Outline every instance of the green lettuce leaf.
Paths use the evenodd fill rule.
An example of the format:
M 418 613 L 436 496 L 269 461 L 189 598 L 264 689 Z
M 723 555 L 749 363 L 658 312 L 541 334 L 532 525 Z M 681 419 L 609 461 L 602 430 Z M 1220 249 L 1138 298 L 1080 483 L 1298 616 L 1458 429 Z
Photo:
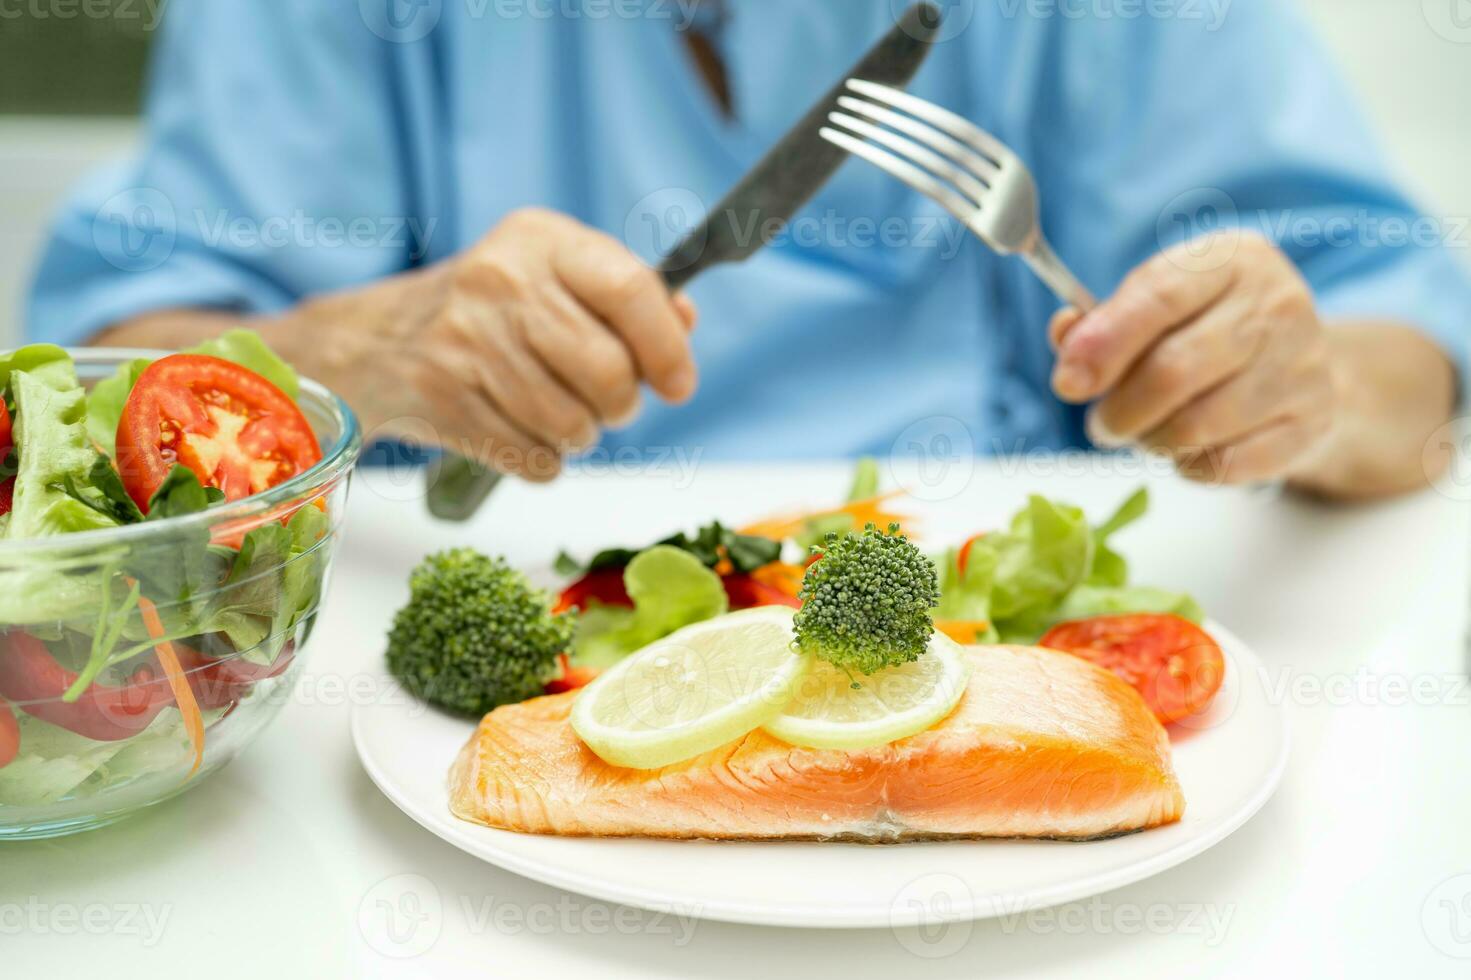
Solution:
M 880 472 L 877 460 L 872 457 L 863 457 L 858 460 L 846 499 L 847 504 L 870 499 L 878 495 L 880 483 Z
M 15 404 L 14 437 L 17 467 L 13 504 L 6 532 L 10 539 L 31 538 L 117 526 L 118 521 L 71 496 L 64 488 L 69 478 L 76 487 L 90 487 L 90 473 L 99 456 L 89 443 L 84 425 L 85 397 L 70 359 L 58 348 L 51 348 L 61 355 L 8 373 L 8 387 Z
M 1103 524 L 1090 528 L 1082 509 L 1033 495 L 1005 531 L 986 535 L 972 542 L 964 575 L 959 570 L 957 549 L 945 553 L 937 562 L 941 575 L 941 600 L 934 613 L 935 618 L 991 622 L 993 640 L 1010 643 L 1033 643 L 1058 622 L 1104 615 L 1140 612 L 1173 613 L 1198 622 L 1204 614 L 1189 595 L 1157 588 L 1128 585 L 1128 562 L 1111 547 L 1111 537 L 1146 514 L 1149 501 L 1146 489 L 1131 494 Z
M 990 624 L 987 634 L 979 638 L 978 642 L 994 642 L 996 635 L 991 609 L 991 595 L 994 584 L 998 558 L 997 552 L 986 548 L 978 548 L 973 544 L 968 555 L 965 570 L 961 571 L 959 564 L 960 549 L 950 549 L 937 560 L 941 598 L 932 614 L 934 619 L 973 622 L 985 622 Z
M 91 485 L 91 473 L 100 458 L 88 441 L 82 419 L 85 397 L 70 359 L 60 347 L 32 344 L 0 358 L 0 380 L 13 407 L 16 469 L 13 506 L 3 525 L 6 539 L 36 538 L 117 526 L 119 522 L 109 509 L 104 495 Z M 98 554 L 70 569 L 58 568 L 54 559 L 38 554 L 33 568 L 17 560 L 0 571 L 0 624 L 27 624 L 53 622 L 91 616 L 98 604 L 106 555 Z
M 178 710 L 168 707 L 143 731 L 124 741 L 95 741 L 17 711 L 20 734 L 20 754 L 8 765 L 0 769 L 0 806 L 38 806 L 52 803 L 64 797 L 83 798 L 148 775 L 176 771 L 180 778 L 187 771 L 193 750 Z M 223 717 L 223 709 L 202 712 L 206 728 Z
M 1105 615 L 1132 613 L 1165 613 L 1177 615 L 1198 624 L 1204 619 L 1204 611 L 1191 595 L 1148 586 L 1108 587 L 1085 585 L 1077 588 L 1054 610 L 1048 628 L 1056 623 Z
M 1084 579 L 1092 563 L 1094 541 L 1092 532 L 1081 509 L 1033 495 L 1025 508 L 1014 517 L 1010 531 L 987 535 L 972 544 L 971 559 L 976 561 L 977 553 L 992 552 L 995 557 L 995 578 L 991 599 L 991 614 L 998 620 L 1022 615 L 1031 610 L 1052 606 Z
M 1139 519 L 1146 513 L 1149 503 L 1147 488 L 1140 488 L 1123 503 L 1108 520 L 1094 530 L 1094 559 L 1087 580 L 1089 584 L 1118 587 L 1126 584 L 1128 577 L 1128 566 L 1126 560 L 1106 543 L 1113 534 Z
M 97 381 L 87 395 L 87 432 L 92 442 L 110 457 L 116 454 L 115 440 L 118 426 L 126 400 L 141 373 L 152 362 L 146 359 L 134 359 L 119 366 L 112 376 Z
M 689 551 L 669 545 L 657 545 L 637 554 L 624 570 L 624 584 L 634 605 L 632 609 L 594 604 L 580 615 L 573 643 L 573 657 L 580 665 L 606 667 L 632 652 L 684 626 L 721 615 L 728 611 L 728 598 L 720 578 Z
M 295 627 L 313 613 L 320 601 L 325 570 L 325 550 L 319 547 L 329 530 L 327 516 L 316 506 L 300 507 L 285 526 L 274 521 L 253 529 L 244 536 L 238 555 L 225 549 L 210 549 L 211 553 L 223 559 L 233 558 L 233 564 L 195 632 L 223 632 L 247 661 L 267 665 L 274 663 Z

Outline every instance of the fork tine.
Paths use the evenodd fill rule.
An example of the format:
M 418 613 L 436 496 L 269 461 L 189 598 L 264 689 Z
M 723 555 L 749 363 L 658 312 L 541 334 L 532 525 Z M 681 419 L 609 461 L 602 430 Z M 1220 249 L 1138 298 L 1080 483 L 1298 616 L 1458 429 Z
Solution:
M 829 121 L 893 150 L 897 156 L 928 169 L 935 175 L 951 181 L 969 197 L 974 207 L 981 204 L 987 189 L 976 177 L 955 163 L 908 139 L 876 125 L 841 112 L 829 112 Z
M 963 165 L 988 187 L 1000 172 L 997 163 L 977 153 L 971 148 L 921 121 L 864 100 L 848 96 L 841 96 L 836 100 L 839 106 L 862 115 L 913 137 Z
M 822 138 L 854 155 L 864 159 L 939 203 L 967 227 L 977 210 L 977 206 L 927 172 L 907 161 L 883 149 L 840 130 L 823 126 L 818 132 Z
M 939 128 L 954 137 L 974 147 L 1000 164 L 1016 159 L 1012 151 L 997 139 L 959 115 L 895 88 L 859 79 L 848 79 L 847 86 L 851 89 L 876 100 L 896 107 Z

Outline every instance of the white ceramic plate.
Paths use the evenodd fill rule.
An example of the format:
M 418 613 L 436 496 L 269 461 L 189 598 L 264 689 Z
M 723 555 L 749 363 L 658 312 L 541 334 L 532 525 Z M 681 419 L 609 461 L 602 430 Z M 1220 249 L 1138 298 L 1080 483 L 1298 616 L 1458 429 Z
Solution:
M 933 842 L 883 846 L 802 842 L 749 843 L 567 838 L 517 834 L 459 821 L 449 813 L 445 774 L 474 725 L 427 709 L 404 696 L 355 707 L 352 735 L 361 761 L 373 781 L 401 809 L 428 830 L 470 854 L 508 870 L 565 890 L 642 908 L 740 923 L 817 927 L 891 927 L 1014 914 L 1115 889 L 1177 865 L 1219 842 L 1251 817 L 1274 793 L 1285 766 L 1289 743 L 1284 709 L 1268 700 L 1259 659 L 1227 630 L 1208 624 L 1227 656 L 1227 675 L 1210 712 L 1172 730 L 1175 766 L 1187 802 L 1186 815 L 1178 824 L 1112 839 L 1084 843 L 1010 840 Z

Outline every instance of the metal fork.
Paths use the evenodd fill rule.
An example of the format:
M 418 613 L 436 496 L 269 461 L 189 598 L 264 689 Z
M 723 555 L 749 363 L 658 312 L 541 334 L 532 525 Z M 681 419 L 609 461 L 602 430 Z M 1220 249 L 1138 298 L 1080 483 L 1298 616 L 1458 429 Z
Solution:
M 877 166 L 940 204 L 997 253 L 1019 255 L 1060 299 L 1084 312 L 1097 302 L 1052 250 L 1041 230 L 1036 185 L 1027 167 L 1013 151 L 988 133 L 954 113 L 895 88 L 857 79 L 848 79 L 846 88 L 868 98 L 838 97 L 839 110 L 829 113 L 828 120 L 835 126 L 820 129 L 822 138 Z

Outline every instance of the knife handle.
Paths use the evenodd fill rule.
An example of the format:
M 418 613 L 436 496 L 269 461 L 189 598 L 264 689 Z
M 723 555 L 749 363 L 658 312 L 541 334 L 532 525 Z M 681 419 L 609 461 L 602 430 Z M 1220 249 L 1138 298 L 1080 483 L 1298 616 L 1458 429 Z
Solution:
M 671 293 L 677 291 L 706 269 L 725 260 L 716 250 L 707 247 L 708 222 L 707 226 L 684 238 L 660 263 L 656 270 Z
M 661 266 L 657 271 L 671 293 L 676 292 L 695 276 L 699 270 L 691 268 L 672 269 Z

